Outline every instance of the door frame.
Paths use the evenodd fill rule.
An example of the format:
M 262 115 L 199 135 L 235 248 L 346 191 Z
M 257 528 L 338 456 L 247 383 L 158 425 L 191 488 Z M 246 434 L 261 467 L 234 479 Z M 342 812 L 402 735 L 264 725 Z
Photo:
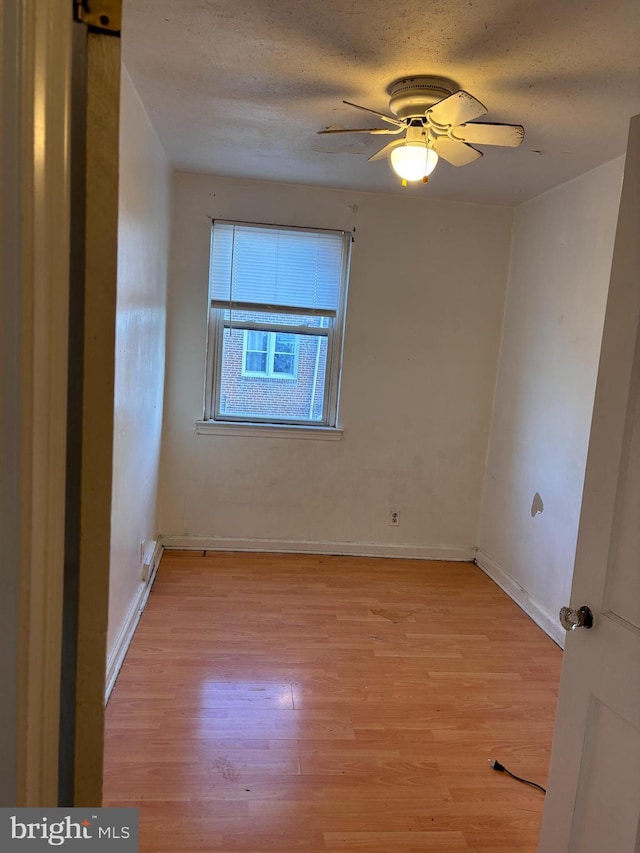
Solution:
M 0 8 L 3 47 L 1 168 L 2 172 L 2 250 L 3 284 L 1 301 L 2 331 L 0 414 L 2 418 L 1 526 L 3 551 L 3 593 L 6 588 L 8 617 L 3 626 L 3 717 L 1 754 L 7 761 L 1 792 L 2 805 L 52 806 L 57 804 L 58 746 L 58 712 L 64 535 L 64 496 L 66 445 L 67 337 L 69 269 L 69 155 L 71 14 L 67 0 L 2 0 Z
M 104 695 L 109 579 L 117 248 L 120 46 L 119 36 L 120 0 L 108 0 L 108 12 L 79 24 L 73 18 L 86 12 L 85 5 L 63 0 L 0 0 L 0 37 L 2 44 L 0 167 L 0 245 L 3 275 L 0 295 L 0 534 L 2 543 L 0 617 L 0 764 L 0 806 L 101 805 Z M 75 622 L 68 630 L 69 529 L 64 526 L 72 516 L 77 520 Z M 81 393 L 69 382 L 70 342 L 81 337 Z M 60 799 L 60 746 L 71 749 L 67 791 Z M 61 694 L 73 711 L 73 727 L 60 738 Z M 82 142 L 89 154 L 80 165 L 70 146 L 79 120 Z M 69 314 L 71 281 L 76 295 L 78 277 L 83 291 L 81 316 Z M 69 493 L 69 466 L 80 458 L 79 489 Z M 68 428 L 80 420 L 81 446 L 69 443 Z M 79 27 L 83 46 L 83 75 L 76 64 Z M 74 636 L 74 647 L 62 649 L 63 629 Z M 78 230 L 82 231 L 82 268 L 77 270 Z M 71 200 L 79 185 L 85 195 L 78 205 Z M 60 684 L 63 663 L 73 675 Z

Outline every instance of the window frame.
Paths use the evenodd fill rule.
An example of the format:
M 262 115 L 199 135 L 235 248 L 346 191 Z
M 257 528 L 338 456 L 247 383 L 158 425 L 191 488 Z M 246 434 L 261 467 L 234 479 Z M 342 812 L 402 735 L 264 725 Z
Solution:
M 203 426 L 240 427 L 277 429 L 291 427 L 306 428 L 311 432 L 342 432 L 339 423 L 339 401 L 345 321 L 352 238 L 352 233 L 342 230 L 243 222 L 218 219 L 212 221 L 212 229 L 216 222 L 256 227 L 340 234 L 343 240 L 342 269 L 337 308 L 333 310 L 289 306 L 232 302 L 225 306 L 208 296 L 208 316 Z M 327 347 L 323 401 L 323 416 L 321 420 L 234 415 L 220 412 L 224 332 L 227 327 L 237 330 L 274 332 L 327 338 Z M 320 317 L 329 319 L 328 325 L 314 326 L 233 319 L 233 310 L 247 312 Z M 286 375 L 244 374 L 244 357 L 241 371 L 246 378 L 279 379 L 290 381 L 297 377 Z M 230 311 L 231 320 L 224 317 Z M 209 432 L 214 430 L 204 429 L 198 431 Z M 296 371 L 298 365 L 296 345 Z

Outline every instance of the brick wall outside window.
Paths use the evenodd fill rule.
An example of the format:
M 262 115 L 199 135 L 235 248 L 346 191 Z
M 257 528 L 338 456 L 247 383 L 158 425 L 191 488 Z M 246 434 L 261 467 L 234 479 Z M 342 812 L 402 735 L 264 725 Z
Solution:
M 297 365 L 297 374 L 295 378 L 242 376 L 242 367 L 244 331 L 234 328 L 230 334 L 225 330 L 223 368 L 221 385 L 220 406 L 221 414 L 251 415 L 255 417 L 268 417 L 275 414 L 282 417 L 284 412 L 289 419 L 321 420 L 324 392 L 324 382 L 326 367 L 326 339 L 313 336 L 300 335 Z M 320 347 L 313 410 L 310 415 L 310 409 L 318 347 Z

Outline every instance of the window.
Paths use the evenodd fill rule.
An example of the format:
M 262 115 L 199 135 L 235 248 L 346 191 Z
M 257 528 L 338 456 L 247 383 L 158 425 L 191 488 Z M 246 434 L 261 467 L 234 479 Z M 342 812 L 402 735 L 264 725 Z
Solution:
M 351 233 L 214 221 L 212 228 L 209 301 L 209 327 L 205 419 L 212 421 L 258 424 L 283 424 L 336 427 L 337 418 L 339 379 Z
M 244 331 L 242 376 L 249 376 L 283 378 L 297 378 L 297 358 L 299 349 L 297 337 L 292 334 L 258 331 Z

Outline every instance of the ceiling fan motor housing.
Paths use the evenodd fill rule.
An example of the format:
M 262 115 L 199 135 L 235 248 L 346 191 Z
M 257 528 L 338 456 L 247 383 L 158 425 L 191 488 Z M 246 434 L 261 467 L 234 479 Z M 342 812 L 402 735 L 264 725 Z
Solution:
M 444 78 L 428 76 L 417 76 L 399 79 L 389 86 L 388 92 L 390 97 L 389 106 L 390 111 L 400 119 L 410 118 L 416 116 L 424 116 L 425 112 L 436 103 L 449 96 L 458 89 L 454 82 Z

